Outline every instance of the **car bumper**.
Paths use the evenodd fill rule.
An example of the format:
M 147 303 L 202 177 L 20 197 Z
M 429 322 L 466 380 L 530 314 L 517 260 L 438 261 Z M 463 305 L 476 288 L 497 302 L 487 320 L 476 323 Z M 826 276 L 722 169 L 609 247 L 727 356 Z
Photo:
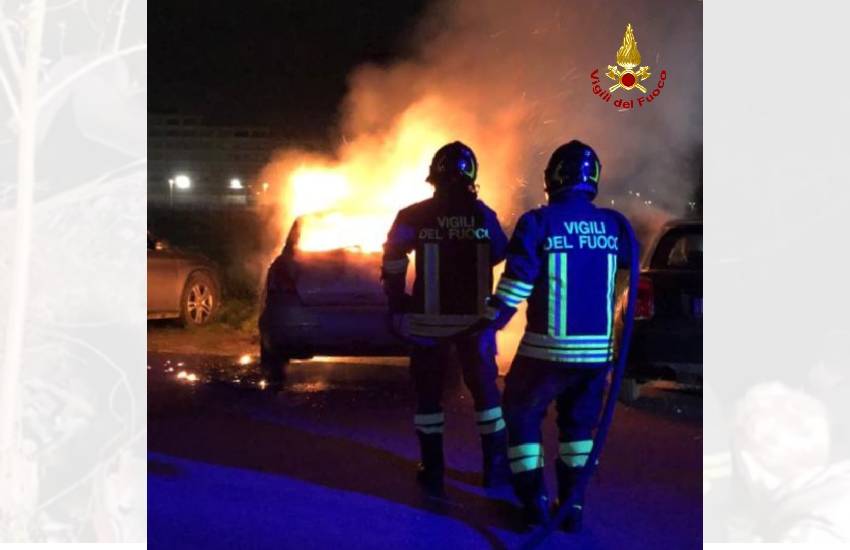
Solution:
M 702 324 L 696 321 L 682 320 L 663 320 L 655 319 L 646 321 L 636 321 L 629 356 L 627 375 L 635 378 L 672 380 L 684 383 L 702 383 Z
M 264 346 L 273 350 L 278 355 L 290 358 L 306 358 L 318 355 L 341 356 L 402 356 L 408 354 L 408 347 L 404 342 L 389 332 L 386 321 L 386 311 L 384 307 L 359 306 L 303 306 L 296 297 L 288 296 L 267 302 L 260 319 L 260 331 Z

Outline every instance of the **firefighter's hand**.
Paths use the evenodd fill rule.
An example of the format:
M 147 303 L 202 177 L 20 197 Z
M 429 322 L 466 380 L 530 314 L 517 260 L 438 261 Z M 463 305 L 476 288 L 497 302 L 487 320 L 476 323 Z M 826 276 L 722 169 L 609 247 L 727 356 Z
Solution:
M 485 318 L 488 320 L 487 327 L 496 331 L 501 330 L 506 326 L 516 312 L 516 308 L 511 307 L 505 304 L 497 296 L 491 296 L 487 299 L 485 311 Z

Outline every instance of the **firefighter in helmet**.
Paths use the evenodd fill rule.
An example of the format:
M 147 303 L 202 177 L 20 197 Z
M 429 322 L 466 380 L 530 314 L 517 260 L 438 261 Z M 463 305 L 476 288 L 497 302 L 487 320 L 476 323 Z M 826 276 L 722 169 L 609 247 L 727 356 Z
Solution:
M 477 198 L 477 158 L 469 147 L 457 141 L 441 147 L 433 157 L 427 179 L 435 188 L 433 197 L 405 208 L 398 213 L 384 244 L 382 279 L 388 300 L 391 329 L 412 344 L 410 367 L 416 395 L 415 428 L 421 448 L 421 462 L 416 479 L 432 492 L 441 492 L 443 476 L 443 432 L 445 419 L 441 399 L 449 352 L 454 348 L 461 363 L 463 378 L 473 397 L 483 453 L 483 485 L 490 486 L 508 483 L 510 475 L 506 455 L 506 433 L 497 381 L 495 332 L 491 329 L 475 332 L 467 330 L 480 318 L 493 285 L 492 267 L 504 260 L 507 239 L 494 212 Z M 415 250 L 415 280 L 410 296 L 405 291 L 408 254 Z
M 526 329 L 505 384 L 504 406 L 510 444 L 508 454 L 514 488 L 524 508 L 524 519 L 531 525 L 549 521 L 549 505 L 544 483 L 541 423 L 552 400 L 556 402 L 560 454 L 555 461 L 560 501 L 566 501 L 577 482 L 593 445 L 592 435 L 602 407 L 608 369 L 613 359 L 615 284 L 618 267 L 628 267 L 631 254 L 623 216 L 612 211 L 598 208 L 592 202 L 597 194 L 601 165 L 594 150 L 576 139 L 554 150 L 544 174 L 548 204 L 523 214 L 508 245 L 506 269 L 493 296 L 488 301 L 487 313 L 493 328 L 503 328 L 523 300 L 528 300 Z M 561 527 L 572 533 L 581 530 L 582 501 L 573 506 Z

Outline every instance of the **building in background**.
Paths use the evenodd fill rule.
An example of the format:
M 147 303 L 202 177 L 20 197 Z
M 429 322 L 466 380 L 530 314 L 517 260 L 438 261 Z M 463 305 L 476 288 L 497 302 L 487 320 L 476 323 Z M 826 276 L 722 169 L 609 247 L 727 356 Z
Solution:
M 264 193 L 269 192 L 269 184 L 258 179 L 274 148 L 270 128 L 258 126 L 221 126 L 204 124 L 202 117 L 173 114 L 149 114 L 148 119 L 148 203 L 153 206 L 206 206 L 249 205 L 257 203 Z

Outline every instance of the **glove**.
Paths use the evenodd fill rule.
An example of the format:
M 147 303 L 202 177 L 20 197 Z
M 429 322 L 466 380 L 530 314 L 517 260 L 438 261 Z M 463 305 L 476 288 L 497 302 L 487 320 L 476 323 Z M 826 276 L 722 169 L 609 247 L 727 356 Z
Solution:
M 486 307 L 485 316 L 489 321 L 487 326 L 495 331 L 502 330 L 508 323 L 516 312 L 516 308 L 508 306 L 496 296 L 489 296 L 486 301 Z

